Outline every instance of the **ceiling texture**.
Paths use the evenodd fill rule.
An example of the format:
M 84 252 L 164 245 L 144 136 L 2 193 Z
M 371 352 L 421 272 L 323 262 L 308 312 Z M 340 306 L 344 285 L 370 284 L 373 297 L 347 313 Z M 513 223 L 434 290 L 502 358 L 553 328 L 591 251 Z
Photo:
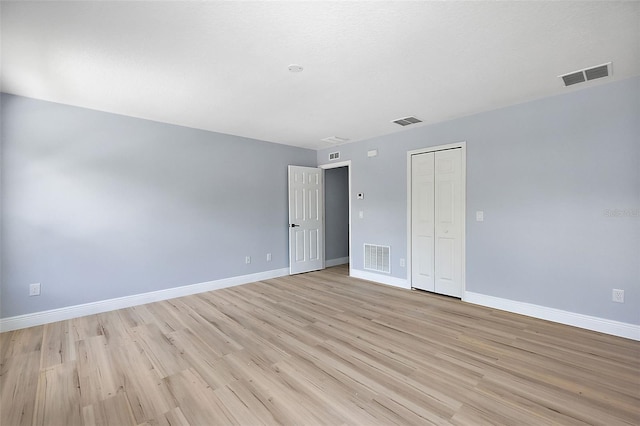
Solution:
M 394 1 L 372 2 L 229 2 L 101 1 L 57 2 L 4 1 L 0 3 L 1 27 L 1 88 L 3 92 L 141 118 L 313 149 L 332 146 L 320 139 L 335 136 L 355 141 L 406 130 L 391 120 L 413 115 L 423 121 L 412 128 L 640 75 L 640 2 L 601 2 L 412 2 Z M 612 76 L 564 88 L 560 75 L 612 61 Z M 291 63 L 303 66 L 303 72 L 289 72 Z

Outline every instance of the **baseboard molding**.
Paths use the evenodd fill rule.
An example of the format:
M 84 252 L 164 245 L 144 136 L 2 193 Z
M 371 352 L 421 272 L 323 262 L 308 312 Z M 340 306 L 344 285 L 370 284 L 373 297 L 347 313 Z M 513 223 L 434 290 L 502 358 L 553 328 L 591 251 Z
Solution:
M 394 277 L 355 269 L 351 269 L 350 274 L 352 277 L 379 283 L 406 289 L 410 289 L 409 283 L 404 279 Z
M 635 340 L 640 342 L 640 325 L 636 325 L 617 321 L 570 312 L 548 307 L 500 298 L 472 292 L 465 292 L 463 299 L 466 302 L 546 320 L 608 334 Z
M 130 307 L 244 284 L 289 275 L 289 268 L 268 271 L 173 288 L 67 307 L 0 319 L 0 332 L 15 330 Z M 502 310 L 595 331 L 640 341 L 640 326 L 561 310 L 467 291 L 462 299 L 466 302 Z M 402 288 L 410 289 L 407 280 L 355 269 L 351 269 L 351 277 Z M 348 257 L 326 261 L 327 267 L 348 263 Z
M 342 257 L 340 258 L 333 259 L 327 260 L 325 260 L 325 267 L 327 268 L 340 265 L 347 264 L 349 263 L 350 259 L 349 257 Z
M 99 313 L 185 296 L 268 279 L 289 275 L 289 267 L 268 271 L 189 285 L 128 296 L 83 304 L 0 319 L 0 332 L 8 331 L 46 324 Z

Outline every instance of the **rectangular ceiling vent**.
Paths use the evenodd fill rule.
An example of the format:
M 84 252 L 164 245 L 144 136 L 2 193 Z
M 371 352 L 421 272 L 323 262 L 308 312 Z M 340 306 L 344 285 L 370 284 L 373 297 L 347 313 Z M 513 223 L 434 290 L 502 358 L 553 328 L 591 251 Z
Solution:
M 329 143 L 336 144 L 343 143 L 349 141 L 349 140 L 350 139 L 341 137 L 335 136 L 331 136 L 326 138 L 321 139 L 321 140 Z
M 589 81 L 595 79 L 601 78 L 609 76 L 609 63 L 585 70 L 586 79 Z
M 331 152 L 333 153 L 329 153 L 329 160 L 336 160 L 340 158 L 340 152 Z
M 379 272 L 390 273 L 390 246 L 385 246 L 369 244 L 364 244 L 364 270 L 370 270 Z
M 569 86 L 575 84 L 600 78 L 607 77 L 611 75 L 611 62 L 608 63 L 585 69 L 562 75 L 560 77 L 563 81 L 565 86 Z
M 423 121 L 413 116 L 409 116 L 409 117 L 400 118 L 395 120 L 392 120 L 393 123 L 403 126 L 405 126 L 413 124 L 422 122 Z

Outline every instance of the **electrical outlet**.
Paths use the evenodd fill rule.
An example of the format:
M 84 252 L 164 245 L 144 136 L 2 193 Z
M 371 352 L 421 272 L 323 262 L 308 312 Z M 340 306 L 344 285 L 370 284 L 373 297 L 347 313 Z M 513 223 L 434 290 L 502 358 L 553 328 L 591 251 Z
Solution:
M 612 292 L 612 301 L 615 302 L 620 303 L 624 303 L 624 290 L 620 289 L 613 289 Z
M 39 283 L 34 283 L 29 285 L 29 296 L 39 296 L 41 293 L 41 284 Z
M 405 259 L 403 258 L 401 258 L 399 262 L 400 263 L 400 267 L 404 267 L 406 266 L 405 262 Z
M 251 258 L 250 256 L 246 256 L 245 258 L 245 262 L 246 264 L 250 264 L 251 262 Z
M 267 253 L 266 258 L 267 262 L 270 262 L 272 259 L 272 255 L 271 253 Z

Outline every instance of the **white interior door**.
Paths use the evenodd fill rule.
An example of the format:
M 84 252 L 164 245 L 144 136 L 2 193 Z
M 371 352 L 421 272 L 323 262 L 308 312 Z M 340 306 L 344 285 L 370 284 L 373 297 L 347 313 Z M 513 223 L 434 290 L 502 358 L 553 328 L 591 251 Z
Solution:
M 464 215 L 462 208 L 462 195 L 461 148 L 435 152 L 435 281 L 435 292 L 456 297 L 462 297 L 462 246 L 461 239 L 462 223 Z
M 462 243 L 464 214 L 463 195 L 462 149 L 450 149 L 411 155 L 411 275 L 412 287 L 456 297 L 462 297 L 463 283 L 463 247 Z
M 435 275 L 434 271 L 435 249 L 435 224 L 434 220 L 435 212 L 435 191 L 435 167 L 434 162 L 435 156 L 432 152 L 412 156 L 412 179 L 411 183 L 412 211 L 412 240 L 411 261 L 412 287 L 435 292 Z
M 322 169 L 289 165 L 288 169 L 289 195 L 289 240 L 290 274 L 294 274 L 324 269 L 324 240 L 323 173 Z

